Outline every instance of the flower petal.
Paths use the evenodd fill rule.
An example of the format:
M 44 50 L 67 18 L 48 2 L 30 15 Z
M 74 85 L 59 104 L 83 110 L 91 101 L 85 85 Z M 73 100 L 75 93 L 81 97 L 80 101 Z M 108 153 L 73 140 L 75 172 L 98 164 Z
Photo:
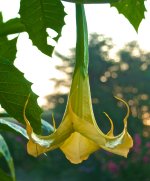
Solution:
M 92 141 L 83 136 L 79 133 L 78 132 L 74 132 L 63 144 L 60 148 L 64 153 L 67 159 L 71 162 L 75 164 L 81 163 L 84 160 L 88 159 L 89 155 L 99 149 L 99 146 Z
M 121 101 L 126 105 L 127 109 L 127 113 L 124 119 L 124 128 L 121 134 L 117 135 L 118 136 L 113 136 L 113 126 L 112 121 L 109 117 L 109 119 L 111 123 L 111 129 L 108 134 L 104 134 L 99 128 L 94 117 L 92 116 L 93 117 L 92 122 L 88 120 L 88 116 L 86 119 L 83 119 L 73 112 L 72 105 L 71 106 L 72 100 L 71 103 L 69 105 L 69 110 L 72 115 L 71 117 L 73 117 L 73 126 L 76 132 L 78 132 L 87 138 L 92 141 L 100 147 L 106 150 L 116 154 L 121 155 L 126 157 L 129 151 L 129 147 L 130 149 L 133 145 L 133 142 L 131 136 L 128 134 L 127 129 L 127 119 L 129 115 L 129 108 L 126 102 L 119 98 L 116 98 Z M 109 116 L 106 113 L 107 117 Z M 89 118 L 90 119 L 91 119 L 91 115 Z M 91 114 L 93 114 L 92 111 Z M 88 79 L 87 80 L 88 82 Z
M 36 157 L 41 154 L 59 147 L 71 134 L 73 132 L 72 121 L 71 123 L 70 118 L 69 114 L 66 113 L 63 119 L 63 120 L 57 130 L 53 133 L 47 136 L 43 136 L 35 134 L 30 124 L 30 123 L 26 117 L 25 112 L 27 104 L 28 104 L 28 100 L 27 99 L 24 109 L 24 119 L 26 123 L 26 127 L 27 133 L 29 137 L 29 141 L 27 145 L 27 150 L 29 154 Z

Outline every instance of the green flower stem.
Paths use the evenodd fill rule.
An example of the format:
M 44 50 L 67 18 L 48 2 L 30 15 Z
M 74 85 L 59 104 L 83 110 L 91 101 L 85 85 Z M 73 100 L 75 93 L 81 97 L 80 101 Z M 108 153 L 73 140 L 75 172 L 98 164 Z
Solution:
M 77 29 L 76 30 L 77 34 L 76 49 L 76 58 L 75 73 L 80 67 L 80 69 L 85 77 L 88 73 L 88 65 L 89 61 L 88 48 L 88 31 L 87 26 L 86 17 L 84 9 L 84 5 L 76 4 L 76 25 Z

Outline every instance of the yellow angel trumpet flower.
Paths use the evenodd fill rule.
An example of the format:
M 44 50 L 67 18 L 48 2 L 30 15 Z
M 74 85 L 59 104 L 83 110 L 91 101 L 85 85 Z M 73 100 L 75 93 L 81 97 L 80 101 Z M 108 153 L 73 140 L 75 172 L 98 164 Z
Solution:
M 71 94 L 70 99 L 68 105 L 69 112 L 71 116 L 73 124 L 74 133 L 70 134 L 72 135 L 67 139 L 65 141 L 60 147 L 60 148 L 64 153 L 69 160 L 73 163 L 79 163 L 88 158 L 90 154 L 101 148 L 110 152 L 126 157 L 128 153 L 130 148 L 132 147 L 133 143 L 131 136 L 128 134 L 127 129 L 127 121 L 129 114 L 129 108 L 126 102 L 121 99 L 116 97 L 116 99 L 117 99 L 125 104 L 127 108 L 127 113 L 123 121 L 124 123 L 124 128 L 122 132 L 122 133 L 117 136 L 114 136 L 113 131 L 113 123 L 109 116 L 105 113 L 109 120 L 111 124 L 111 128 L 109 132 L 105 134 L 100 130 L 96 122 L 93 112 L 91 100 L 89 81 L 88 75 L 84 78 L 80 70 L 78 70 L 75 75 L 73 80 L 74 86 L 73 84 L 74 92 Z
M 28 153 L 34 156 L 37 156 L 41 154 L 54 149 L 59 148 L 63 151 L 68 160 L 75 164 L 80 163 L 88 158 L 90 154 L 101 148 L 116 154 L 121 155 L 126 157 L 129 151 L 133 144 L 132 138 L 130 136 L 127 131 L 127 119 L 129 115 L 129 108 L 126 102 L 119 98 L 116 98 L 125 104 L 127 108 L 127 114 L 124 119 L 124 128 L 121 134 L 117 136 L 113 136 L 113 125 L 112 121 L 106 113 L 105 113 L 109 120 L 111 124 L 111 128 L 109 132 L 105 134 L 99 129 L 94 117 L 91 100 L 91 96 L 89 83 L 88 72 L 88 37 L 86 20 L 84 10 L 84 6 L 77 4 L 76 7 L 77 33 L 76 56 L 76 63 L 68 102 L 64 116 L 60 125 L 53 133 L 47 136 L 42 136 L 35 134 L 30 124 L 30 123 L 26 117 L 25 112 L 28 103 L 27 99 L 24 109 L 24 117 L 26 124 L 26 128 L 29 139 L 27 146 Z

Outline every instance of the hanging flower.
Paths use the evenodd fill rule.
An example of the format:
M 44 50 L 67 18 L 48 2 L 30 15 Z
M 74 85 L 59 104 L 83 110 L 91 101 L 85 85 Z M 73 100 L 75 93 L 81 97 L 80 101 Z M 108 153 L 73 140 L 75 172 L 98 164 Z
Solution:
M 127 131 L 127 120 L 129 113 L 129 109 L 126 103 L 122 100 L 118 98 L 121 101 L 127 106 L 127 114 L 124 120 L 124 128 L 121 134 L 117 136 L 113 136 L 113 125 L 112 120 L 108 117 L 110 121 L 111 125 L 111 129 L 106 135 L 99 129 L 93 114 L 92 106 L 91 101 L 89 83 L 88 76 L 84 77 L 81 71 L 79 69 L 75 74 L 73 80 L 67 108 L 61 123 L 57 130 L 56 128 L 51 135 L 47 136 L 40 136 L 35 134 L 29 122 L 24 113 L 24 117 L 27 125 L 27 133 L 29 137 L 28 147 L 28 153 L 34 156 L 37 156 L 41 154 L 59 147 L 64 153 L 69 160 L 73 163 L 79 163 L 88 158 L 90 154 L 99 149 L 102 148 L 106 150 L 126 157 L 128 153 L 130 147 L 132 147 L 132 139 Z
M 68 160 L 75 164 L 80 163 L 88 158 L 90 154 L 101 148 L 113 153 L 124 156 L 126 157 L 129 151 L 133 144 L 132 139 L 127 131 L 127 121 L 129 114 L 129 108 L 126 102 L 119 98 L 116 98 L 125 104 L 127 108 L 127 113 L 123 121 L 124 123 L 124 128 L 121 134 L 117 136 L 113 136 L 113 123 L 109 116 L 105 113 L 109 120 L 111 124 L 111 128 L 109 132 L 105 134 L 99 129 L 94 116 L 92 107 L 90 90 L 88 74 L 88 37 L 87 28 L 83 5 L 76 5 L 77 33 L 76 58 L 76 64 L 75 68 L 71 87 L 70 94 L 68 98 L 68 103 L 62 121 L 60 125 L 57 129 L 54 129 L 54 132 L 48 136 L 42 136 L 35 134 L 30 124 L 30 123 L 26 117 L 25 112 L 28 103 L 28 99 L 24 108 L 24 117 L 26 124 L 26 128 L 29 139 L 27 146 L 28 153 L 36 157 L 41 154 L 54 149 L 59 148 L 63 151 Z
M 89 82 L 88 76 L 84 77 L 83 76 L 80 70 L 78 70 L 75 75 L 73 81 L 73 87 L 74 92 L 71 94 L 68 105 L 68 109 L 71 116 L 71 120 L 73 124 L 73 129 L 74 131 L 68 139 L 67 138 L 61 147 L 60 147 L 63 152 L 64 152 L 66 156 L 71 162 L 76 163 L 82 162 L 82 160 L 86 160 L 91 153 L 101 148 L 102 148 L 113 153 L 127 157 L 128 152 L 130 147 L 132 147 L 133 143 L 132 144 L 132 139 L 128 133 L 127 130 L 127 119 L 129 115 L 129 108 L 127 104 L 122 100 L 118 98 L 121 101 L 127 106 L 127 113 L 123 121 L 124 123 L 124 128 L 122 132 L 122 133 L 117 136 L 114 136 L 113 131 L 113 123 L 109 116 L 105 113 L 108 118 L 109 118 L 111 124 L 111 128 L 109 132 L 105 134 L 99 129 L 94 116 L 91 101 Z

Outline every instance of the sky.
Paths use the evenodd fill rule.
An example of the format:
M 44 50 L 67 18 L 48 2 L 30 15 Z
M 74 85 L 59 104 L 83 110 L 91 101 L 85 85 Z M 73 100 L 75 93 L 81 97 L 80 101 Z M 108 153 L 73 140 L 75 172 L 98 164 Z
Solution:
M 87 17 L 88 28 L 89 34 L 94 32 L 99 34 L 103 34 L 107 37 L 111 37 L 117 49 L 122 48 L 126 42 L 136 40 L 143 50 L 150 51 L 150 1 L 148 0 L 145 2 L 147 11 L 145 14 L 145 18 L 140 25 L 138 33 L 137 33 L 128 21 L 123 15 L 119 14 L 115 8 L 110 8 L 110 5 L 104 5 L 100 4 L 92 5 L 85 5 L 85 9 Z M 48 79 L 53 78 L 58 78 L 64 76 L 64 74 L 57 71 L 55 68 L 56 65 L 61 65 L 62 63 L 55 55 L 51 58 L 41 53 L 37 48 L 32 46 L 32 42 L 28 38 L 27 33 L 21 33 L 19 36 L 17 46 L 18 51 L 16 61 L 15 59 L 15 64 L 21 71 L 25 73 L 25 77 L 30 81 L 34 83 L 32 87 L 34 92 L 40 96 L 39 100 L 39 104 L 42 105 L 46 104 L 46 99 L 45 101 L 44 96 L 50 94 L 54 92 L 54 83 Z M 56 46 L 56 50 L 65 56 L 69 55 L 69 49 L 75 47 L 76 41 L 76 34 L 75 13 L 75 9 L 74 4 L 65 2 L 63 2 L 65 9 L 66 13 L 68 14 L 65 18 L 65 22 L 66 24 L 63 28 L 62 32 L 62 36 L 59 40 Z M 19 6 L 19 0 L 0 0 L 0 11 L 2 11 L 4 18 L 4 22 L 11 18 L 18 16 Z M 62 86 L 63 92 L 67 92 L 69 90 Z

